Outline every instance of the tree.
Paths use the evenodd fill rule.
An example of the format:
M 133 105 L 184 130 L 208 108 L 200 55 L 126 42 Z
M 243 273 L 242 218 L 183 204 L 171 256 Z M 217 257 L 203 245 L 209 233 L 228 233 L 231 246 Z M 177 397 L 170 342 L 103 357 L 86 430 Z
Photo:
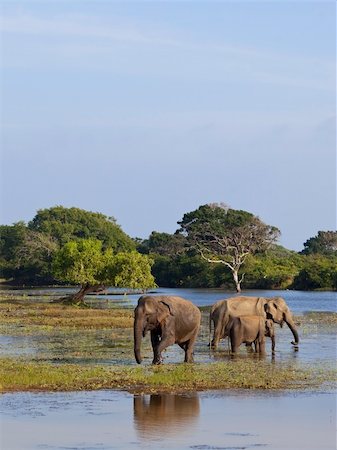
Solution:
M 337 231 L 319 231 L 316 237 L 312 237 L 304 243 L 304 249 L 301 253 L 306 255 L 315 254 L 319 254 L 329 256 L 337 255 Z
M 85 239 L 81 240 L 68 242 L 57 251 L 54 258 L 52 268 L 54 277 L 61 281 L 81 285 L 80 289 L 77 293 L 61 300 L 72 303 L 83 304 L 85 295 L 91 292 L 96 292 L 102 290 L 106 286 L 125 287 L 146 289 L 155 286 L 154 279 L 151 273 L 152 260 L 147 255 L 140 255 L 137 251 L 114 253 L 112 249 L 104 249 L 101 241 L 90 239 Z
M 294 280 L 293 287 L 300 290 L 329 289 L 337 289 L 336 279 L 337 281 L 337 257 L 328 257 L 317 254 L 304 256 L 304 267 L 299 272 Z
M 26 226 L 22 221 L 11 226 L 1 226 L 1 267 L 3 275 L 8 279 L 13 278 L 18 282 L 27 283 L 41 284 L 41 282 L 49 282 L 53 281 L 50 274 L 52 255 L 58 248 L 57 242 L 50 236 L 46 234 L 30 230 Z
M 47 209 L 42 209 L 38 211 L 33 220 L 29 222 L 28 227 L 31 230 L 47 234 L 53 237 L 61 246 L 70 241 L 81 239 L 96 239 L 102 241 L 104 249 L 111 248 L 115 251 L 129 251 L 135 249 L 135 242 L 125 233 L 124 233 L 113 217 L 108 217 L 100 213 L 95 213 L 76 208 L 66 208 L 62 206 L 57 206 Z
M 152 259 L 146 255 L 142 255 L 136 251 L 131 252 L 123 252 L 116 254 L 111 262 L 107 265 L 105 278 L 108 280 L 114 280 L 113 285 L 116 287 L 127 287 L 133 289 L 138 289 L 136 288 L 145 289 L 157 286 L 151 273 L 151 267 L 153 263 Z
M 1 275 L 8 279 L 13 278 L 16 268 L 16 253 L 20 248 L 24 241 L 26 233 L 26 227 L 23 221 L 12 225 L 0 225 L 0 263 Z
M 23 221 L 10 226 L 0 226 L 0 268 L 2 275 L 8 280 L 12 279 L 16 284 L 43 284 L 56 282 L 51 273 L 51 260 L 55 251 L 69 241 L 93 238 L 101 241 L 103 249 L 112 248 L 115 253 L 122 251 L 128 252 L 136 248 L 136 244 L 116 223 L 115 219 L 99 213 L 93 213 L 77 208 L 65 208 L 61 206 L 39 210 L 28 226 Z
M 297 252 L 288 250 L 278 245 L 272 245 L 267 251 L 262 254 L 258 254 L 254 256 L 249 255 L 244 265 L 243 269 L 246 273 L 245 280 L 245 285 L 247 288 L 270 289 L 287 289 L 292 287 L 295 278 L 303 266 L 304 262 L 304 257 L 298 254 Z
M 139 243 L 137 248 L 141 253 L 162 255 L 169 256 L 175 256 L 181 254 L 185 251 L 186 239 L 183 235 L 179 234 L 160 233 L 160 232 L 153 231 L 148 239 L 144 240 Z
M 230 269 L 236 288 L 237 292 L 241 292 L 241 285 L 244 275 L 239 276 L 239 272 L 248 255 L 253 255 L 264 251 L 278 238 L 280 231 L 275 227 L 264 224 L 259 218 L 250 213 L 245 211 L 232 209 L 223 204 L 211 204 L 200 206 L 197 210 L 187 213 L 183 217 L 182 221 L 178 222 L 180 226 L 179 233 L 186 237 L 190 246 L 196 249 L 204 259 L 210 263 L 222 264 Z

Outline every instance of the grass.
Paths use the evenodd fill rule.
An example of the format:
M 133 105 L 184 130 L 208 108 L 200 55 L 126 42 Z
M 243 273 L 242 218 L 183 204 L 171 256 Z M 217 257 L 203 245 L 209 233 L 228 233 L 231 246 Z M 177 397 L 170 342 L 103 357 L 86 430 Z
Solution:
M 278 366 L 273 367 L 264 361 L 234 361 L 230 363 L 194 364 L 182 364 L 159 366 L 132 367 L 120 366 L 105 367 L 99 366 L 83 366 L 67 364 L 61 365 L 22 361 L 2 358 L 1 363 L 1 392 L 20 391 L 64 391 L 110 389 L 124 389 L 134 392 L 152 393 L 157 392 L 174 392 L 236 388 L 273 390 L 280 389 L 293 389 L 314 388 L 325 382 L 333 382 L 336 378 L 336 369 L 328 368 L 317 370 L 310 368 L 295 369 L 287 366 L 282 367 Z
M 35 330 L 51 328 L 74 329 L 100 329 L 123 328 L 133 328 L 133 311 L 129 309 L 102 309 L 80 308 L 56 303 L 34 302 L 30 300 L 6 300 L 0 300 L 0 320 L 2 328 L 6 325 L 17 325 L 31 331 L 35 328 Z
M 7 326 L 18 326 L 25 329 L 21 331 L 34 331 L 46 330 L 55 328 L 64 329 L 84 329 L 88 330 L 93 329 L 127 329 L 133 327 L 133 310 L 125 308 L 101 309 L 83 308 L 67 305 L 29 299 L 16 298 L 4 296 L 0 300 L 0 320 L 2 329 Z M 332 325 L 337 324 L 337 313 L 331 312 L 309 312 L 301 316 L 295 316 L 295 322 L 300 325 L 307 324 L 321 324 Z M 208 326 L 208 316 L 209 307 L 202 307 L 201 310 L 203 314 L 203 323 Z
M 336 366 L 329 367 L 320 363 L 313 367 L 308 365 L 273 362 L 252 358 L 237 359 L 228 361 L 192 364 L 166 364 L 162 366 L 136 366 L 134 362 L 132 333 L 133 321 L 133 310 L 120 308 L 104 309 L 81 308 L 48 302 L 44 299 L 23 298 L 0 298 L 0 329 L 3 335 L 22 337 L 12 346 L 7 358 L 0 359 L 1 371 L 1 388 L 3 392 L 12 391 L 49 390 L 53 391 L 88 390 L 111 388 L 142 392 L 179 392 L 183 391 L 233 388 L 256 389 L 293 389 L 314 388 L 336 380 Z M 337 314 L 317 312 L 295 317 L 295 321 L 300 325 L 301 334 L 306 331 L 310 333 L 313 328 L 332 329 L 337 322 Z M 206 309 L 202 314 L 202 326 L 199 338 L 203 352 L 208 341 L 208 313 Z M 28 348 L 33 352 L 24 358 L 17 356 Z M 150 354 L 149 341 L 143 343 L 143 352 Z

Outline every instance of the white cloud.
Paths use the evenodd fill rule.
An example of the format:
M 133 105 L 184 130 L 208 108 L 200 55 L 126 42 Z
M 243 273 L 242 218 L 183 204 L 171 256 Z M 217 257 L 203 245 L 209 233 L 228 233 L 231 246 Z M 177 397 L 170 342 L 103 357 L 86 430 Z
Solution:
M 149 70 L 162 75 L 178 73 L 182 78 L 191 76 L 219 80 L 225 76 L 235 79 L 249 79 L 253 82 L 330 91 L 335 88 L 335 61 L 306 57 L 302 55 L 290 55 L 276 51 L 272 52 L 250 46 L 219 42 L 204 42 L 189 36 L 186 30 L 168 29 L 155 24 L 127 21 L 119 17 L 109 16 L 109 23 L 102 17 L 79 15 L 56 15 L 52 17 L 41 17 L 25 14 L 8 14 L 3 16 L 0 28 L 3 35 L 21 39 L 25 36 L 58 37 L 58 41 L 34 43 L 28 59 L 19 55 L 6 56 L 3 62 L 4 66 L 24 67 L 23 65 L 48 63 L 48 53 L 54 57 L 49 62 L 56 65 L 65 59 L 71 64 L 72 57 L 76 66 L 89 66 L 93 69 L 111 71 L 120 70 L 127 74 L 138 72 L 142 74 Z M 85 56 L 98 59 L 94 63 Z M 108 60 L 109 56 L 115 58 L 115 63 Z M 34 61 L 34 47 L 38 56 Z M 167 53 L 163 54 L 161 49 L 167 49 Z M 145 64 L 141 65 L 140 54 Z M 8 39 L 4 45 L 11 45 Z M 153 53 L 147 53 L 149 47 Z
M 91 23 L 93 18 L 87 18 L 84 16 L 56 16 L 52 18 L 42 18 L 25 14 L 11 15 L 4 16 L 0 26 L 0 31 L 4 33 L 36 35 L 44 35 L 73 36 L 91 38 L 102 38 L 119 41 L 132 42 L 148 42 L 150 38 L 145 36 L 142 32 L 131 26 L 121 26 L 115 25 L 111 27 L 100 26 L 100 23 Z

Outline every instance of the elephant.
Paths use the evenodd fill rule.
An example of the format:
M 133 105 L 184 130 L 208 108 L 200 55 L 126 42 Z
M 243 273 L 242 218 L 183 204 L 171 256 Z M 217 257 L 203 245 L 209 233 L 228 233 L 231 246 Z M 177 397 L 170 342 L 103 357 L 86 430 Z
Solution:
M 212 306 L 209 319 L 209 329 L 211 337 L 211 324 L 214 323 L 214 333 L 213 338 L 209 345 L 216 350 L 221 338 L 226 337 L 225 329 L 230 317 L 237 317 L 247 315 L 256 315 L 271 319 L 282 327 L 285 321 L 293 334 L 294 339 L 291 343 L 298 347 L 299 341 L 298 333 L 291 313 L 284 299 L 280 297 L 269 298 L 259 297 L 239 296 L 220 300 Z
M 163 438 L 170 436 L 177 437 L 179 432 L 183 432 L 195 422 L 196 422 L 200 413 L 200 401 L 197 393 L 192 393 L 187 395 L 167 394 L 134 395 L 134 425 L 138 435 L 142 439 L 148 440 L 150 435 L 154 433 L 158 434 Z
M 140 364 L 142 360 L 140 349 L 141 349 L 141 338 L 145 336 L 148 330 L 151 334 L 151 342 L 153 350 L 153 359 L 152 364 L 160 364 L 162 361 L 161 352 L 167 347 L 176 343 L 185 351 L 185 362 L 193 362 L 193 347 L 199 331 L 201 319 L 201 314 L 199 309 L 191 302 L 180 297 L 170 296 L 145 296 L 139 298 L 137 307 L 134 312 L 134 352 L 137 363 Z
M 232 353 L 236 353 L 239 347 L 243 343 L 250 344 L 254 343 L 256 353 L 265 353 L 265 336 L 271 337 L 272 343 L 272 352 L 274 355 L 275 349 L 275 338 L 274 325 L 272 319 L 265 319 L 263 316 L 249 315 L 247 316 L 231 317 L 225 329 L 225 334 L 230 337 Z

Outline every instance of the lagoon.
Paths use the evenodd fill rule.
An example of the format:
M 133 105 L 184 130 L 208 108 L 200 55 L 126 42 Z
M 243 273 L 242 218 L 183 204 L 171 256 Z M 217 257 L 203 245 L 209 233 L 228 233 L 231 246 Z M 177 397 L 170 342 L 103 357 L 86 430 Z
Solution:
M 89 392 L 6 393 L 1 396 L 1 447 L 5 450 L 96 450 L 146 448 L 197 449 L 201 450 L 216 449 L 234 450 L 264 448 L 272 450 L 291 449 L 336 449 L 336 393 L 331 386 L 324 386 L 318 391 L 291 391 L 232 390 L 213 392 L 195 392 L 182 395 L 172 394 L 135 395 L 125 392 L 108 390 Z M 15 333 L 13 328 L 13 334 L 0 336 L 1 356 L 43 359 L 49 361 L 110 365 L 117 364 L 135 365 L 134 357 L 126 352 L 122 359 L 109 330 L 97 332 L 69 332 L 69 340 L 64 340 L 62 330 L 28 336 Z M 275 358 L 271 358 L 268 341 L 266 359 L 277 366 L 286 364 L 294 370 L 301 365 L 330 365 L 336 363 L 336 330 L 333 324 L 320 326 L 306 322 L 305 326 L 299 327 L 300 343 L 298 351 L 290 345 L 291 333 L 287 327 L 276 328 L 277 338 Z M 311 311 L 336 311 L 337 292 L 262 291 L 245 291 L 242 295 L 271 296 L 283 296 L 297 318 Z M 236 294 L 215 289 L 168 289 L 158 288 L 150 295 L 179 295 L 191 300 L 198 306 L 208 306 L 222 298 L 227 298 Z M 196 363 L 210 363 L 216 361 L 231 361 L 225 341 L 221 344 L 219 352 L 210 352 L 206 345 L 208 337 L 205 328 L 196 346 Z M 104 295 L 87 297 L 87 301 L 95 308 L 134 307 L 140 295 Z M 11 295 L 29 295 L 29 302 L 35 297 L 41 301 L 51 301 L 46 295 L 62 295 L 70 289 L 54 289 L 7 290 L 2 292 Z M 177 346 L 171 346 L 164 355 L 165 363 L 182 363 L 182 350 Z M 88 356 L 87 362 L 73 354 L 80 343 Z M 250 358 L 255 357 L 242 349 L 239 358 Z M 144 360 L 144 364 L 150 364 L 150 355 Z
M 152 449 L 197 449 L 201 450 L 216 449 L 237 450 L 241 449 L 300 450 L 332 450 L 336 448 L 335 430 L 336 426 L 336 398 L 334 392 L 312 392 L 282 393 L 235 391 L 209 392 L 180 395 L 171 394 L 157 395 L 133 395 L 128 393 L 112 391 L 61 393 L 26 393 L 4 394 L 1 399 L 2 429 L 1 448 L 5 450 L 95 450 L 147 448 Z

